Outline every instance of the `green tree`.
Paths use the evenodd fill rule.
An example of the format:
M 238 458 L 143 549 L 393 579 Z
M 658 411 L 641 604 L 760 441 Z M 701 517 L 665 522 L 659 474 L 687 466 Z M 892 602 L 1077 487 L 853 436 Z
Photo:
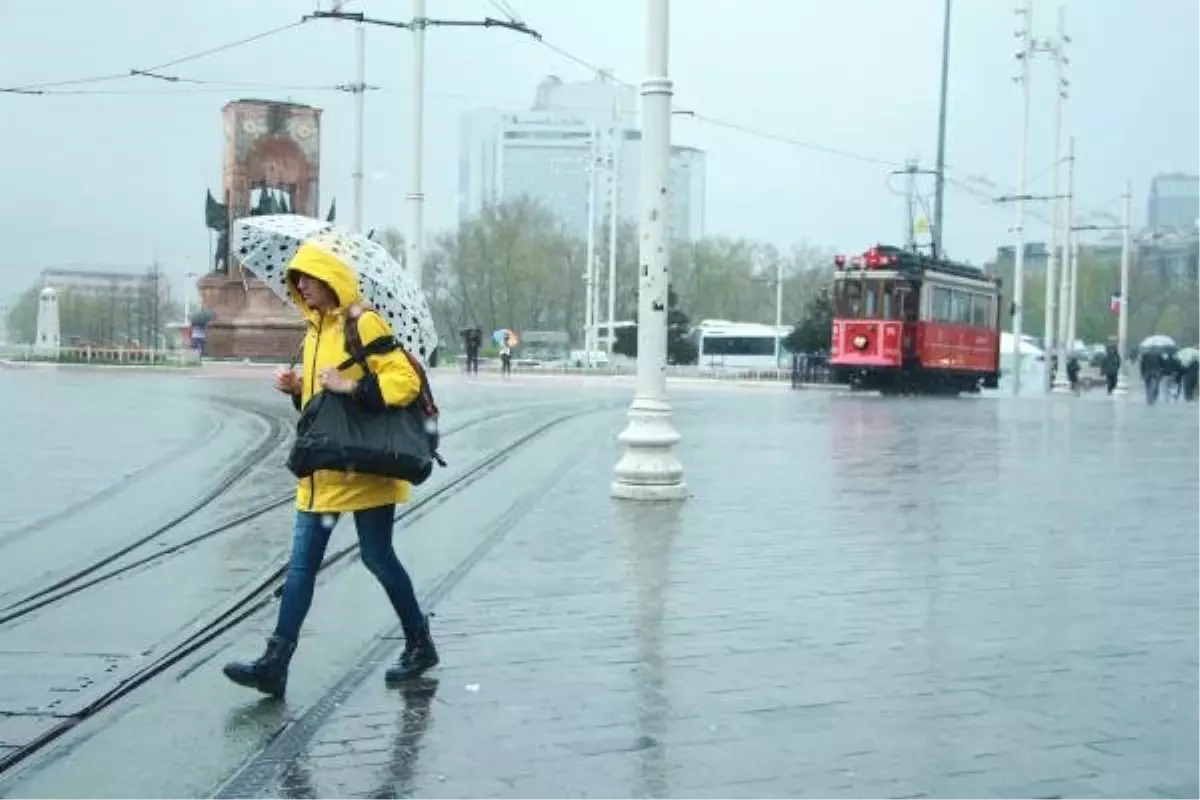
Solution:
M 668 287 L 667 339 L 667 358 L 669 364 L 684 365 L 695 364 L 698 358 L 698 351 L 691 335 L 692 326 L 689 316 L 679 308 L 679 298 L 673 288 Z M 637 343 L 638 327 L 634 325 L 618 329 L 613 347 L 614 352 L 636 359 L 638 349 Z
M 36 285 L 24 291 L 9 309 L 6 324 L 9 338 L 16 343 L 30 344 L 35 340 L 40 287 Z
M 520 330 L 563 330 L 575 337 L 583 324 L 582 275 L 584 258 L 582 244 L 563 233 L 561 224 L 550 211 L 530 200 L 522 199 L 485 208 L 480 214 L 437 240 L 432 257 L 438 266 L 429 285 L 434 294 L 440 297 L 456 328 L 474 324 L 489 331 L 502 327 Z
M 804 308 L 802 316 L 796 323 L 792 331 L 783 342 L 784 347 L 792 353 L 802 353 L 828 352 L 831 344 L 833 311 L 828 289 L 816 291 L 811 294 Z

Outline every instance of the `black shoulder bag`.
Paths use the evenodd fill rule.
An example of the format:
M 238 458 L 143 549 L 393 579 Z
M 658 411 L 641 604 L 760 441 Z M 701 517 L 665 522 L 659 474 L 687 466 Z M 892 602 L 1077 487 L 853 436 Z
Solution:
M 424 368 L 391 337 L 382 337 L 364 346 L 358 334 L 356 314 L 346 316 L 346 345 L 351 357 L 336 367 L 339 371 L 357 363 L 369 374 L 368 357 L 398 350 L 406 357 L 418 375 L 421 387 L 417 399 L 405 407 L 372 408 L 356 397 L 326 390 L 317 393 L 303 410 L 297 423 L 296 438 L 287 463 L 289 470 L 298 477 L 306 477 L 319 470 L 363 473 L 404 480 L 418 486 L 431 475 L 433 462 L 446 466 L 438 452 L 438 413 Z

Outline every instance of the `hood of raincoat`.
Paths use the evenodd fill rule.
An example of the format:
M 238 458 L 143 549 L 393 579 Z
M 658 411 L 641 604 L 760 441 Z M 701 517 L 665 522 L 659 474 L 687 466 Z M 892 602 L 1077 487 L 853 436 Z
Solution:
M 336 256 L 311 243 L 306 243 L 300 247 L 288 265 L 287 274 L 289 295 L 306 316 L 311 319 L 320 313 L 306 302 L 295 285 L 296 273 L 301 273 L 321 281 L 330 287 L 338 299 L 338 308 L 342 311 L 361 300 L 357 277 L 353 269 Z

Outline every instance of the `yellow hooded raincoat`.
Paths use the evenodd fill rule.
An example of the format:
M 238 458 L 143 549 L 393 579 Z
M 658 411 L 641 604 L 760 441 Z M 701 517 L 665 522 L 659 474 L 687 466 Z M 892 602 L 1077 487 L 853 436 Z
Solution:
M 325 368 L 336 367 L 349 358 L 345 343 L 344 325 L 348 308 L 361 302 L 356 275 L 352 269 L 336 257 L 309 243 L 300 248 L 288 266 L 289 292 L 307 319 L 307 330 L 303 345 L 301 409 L 321 390 L 319 375 Z M 407 501 L 410 487 L 407 482 L 374 475 L 323 470 L 298 481 L 297 509 L 319 513 L 347 512 Z M 403 353 L 394 351 L 379 355 L 366 357 L 373 377 L 367 376 L 360 365 L 354 364 L 341 372 L 345 377 L 367 383 L 376 382 L 383 402 L 388 406 L 404 406 L 416 399 L 420 390 L 420 378 Z M 331 288 L 338 298 L 338 308 L 323 314 L 305 303 L 295 286 L 294 273 L 302 273 L 323 282 Z M 378 313 L 366 308 L 356 322 L 361 342 L 366 345 L 381 337 L 393 335 L 389 325 Z

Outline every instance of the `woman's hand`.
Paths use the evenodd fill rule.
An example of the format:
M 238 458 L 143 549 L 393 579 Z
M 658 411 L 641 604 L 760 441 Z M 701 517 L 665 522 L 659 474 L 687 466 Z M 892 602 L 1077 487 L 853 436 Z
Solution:
M 346 378 L 339 373 L 335 368 L 330 367 L 322 370 L 319 374 L 320 385 L 326 390 L 341 394 L 349 394 L 353 393 L 357 385 L 356 381 Z
M 274 387 L 283 394 L 298 395 L 302 393 L 302 384 L 301 377 L 297 374 L 295 370 L 289 369 L 287 370 L 282 370 L 276 373 Z

